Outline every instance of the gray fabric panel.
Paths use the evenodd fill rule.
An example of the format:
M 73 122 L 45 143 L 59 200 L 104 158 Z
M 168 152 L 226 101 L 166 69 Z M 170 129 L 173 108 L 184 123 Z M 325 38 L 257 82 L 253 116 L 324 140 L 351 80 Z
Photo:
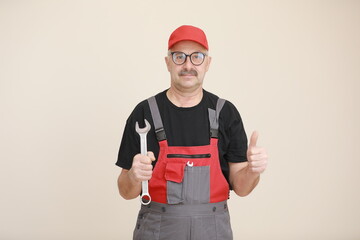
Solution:
M 188 204 L 209 203 L 210 199 L 210 166 L 206 166 L 192 167 L 186 166 L 184 176 L 184 203 Z
M 196 216 L 192 217 L 191 221 L 192 221 L 191 235 L 190 239 L 203 240 L 232 240 L 233 238 L 231 226 L 229 212 L 224 212 L 219 214 L 214 215 Z
M 233 239 L 233 235 L 230 222 L 230 217 L 229 212 L 223 212 L 223 213 L 216 215 L 215 216 L 217 232 L 216 234 L 217 238 L 215 239 L 229 239 L 229 240 Z
M 215 217 L 214 215 L 209 215 L 207 216 L 196 216 L 192 218 L 192 220 L 191 239 L 208 240 L 217 240 L 216 235 L 217 237 L 216 230 L 217 232 Z
M 211 109 L 209 108 L 208 110 L 210 126 L 211 129 L 218 130 L 219 124 L 219 116 L 222 109 L 224 105 L 226 100 L 224 99 L 219 98 L 217 102 L 216 109 L 216 110 Z
M 192 239 L 190 235 L 191 223 L 191 217 L 182 217 L 170 215 L 163 214 L 162 216 L 160 230 L 160 235 L 159 240 L 190 240 Z
M 215 203 L 199 204 L 186 204 L 170 205 L 156 202 L 152 201 L 149 205 L 141 205 L 141 211 L 150 212 L 148 211 L 153 212 L 179 216 L 190 216 L 212 214 L 220 214 L 228 211 L 227 201 L 219 202 Z
M 216 110 L 217 116 L 216 115 L 217 119 L 219 119 L 219 116 L 222 109 L 224 105 L 226 100 L 219 98 L 217 102 Z
M 208 110 L 209 118 L 210 128 L 213 129 L 217 130 L 218 128 L 218 122 L 216 118 L 216 111 L 212 109 L 209 108 Z
M 149 104 L 150 109 L 154 124 L 155 130 L 157 130 L 163 128 L 163 125 L 160 113 L 159 112 L 158 106 L 156 102 L 156 100 L 154 96 L 153 96 L 148 99 L 147 100 Z
M 167 196 L 168 204 L 177 204 L 181 203 L 188 204 L 209 203 L 210 199 L 210 166 L 206 166 L 192 167 L 186 166 L 184 174 L 183 182 L 179 183 L 167 181 Z
M 180 183 L 169 181 L 167 181 L 167 198 L 168 204 L 178 204 L 183 202 L 184 201 L 183 192 L 183 184 L 182 182 Z
M 187 204 L 170 205 L 153 202 L 146 206 L 142 205 L 139 215 L 137 223 L 139 227 L 136 227 L 134 233 L 134 239 L 139 240 L 143 239 L 150 240 L 213 240 L 233 240 L 229 214 L 226 201 L 218 203 L 198 204 L 193 205 Z
M 155 240 L 159 239 L 160 233 L 161 219 L 161 215 L 141 209 L 138 215 L 137 223 L 136 224 L 133 235 L 133 240 Z

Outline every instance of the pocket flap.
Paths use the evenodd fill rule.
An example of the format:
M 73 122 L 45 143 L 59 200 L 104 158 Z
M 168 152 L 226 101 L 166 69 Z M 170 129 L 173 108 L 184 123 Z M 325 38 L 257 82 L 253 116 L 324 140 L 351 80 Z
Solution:
M 183 182 L 185 164 L 180 162 L 181 163 L 173 162 L 168 162 L 166 166 L 165 177 L 166 180 L 179 183 Z

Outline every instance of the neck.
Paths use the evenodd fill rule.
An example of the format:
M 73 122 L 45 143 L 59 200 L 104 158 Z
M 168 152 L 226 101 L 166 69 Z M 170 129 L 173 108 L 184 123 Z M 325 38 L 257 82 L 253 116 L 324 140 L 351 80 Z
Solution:
M 181 92 L 176 89 L 172 87 L 170 87 L 166 94 L 168 98 L 175 106 L 180 107 L 192 107 L 197 105 L 201 102 L 203 95 L 203 90 L 202 88 L 198 88 L 197 90 L 190 92 Z

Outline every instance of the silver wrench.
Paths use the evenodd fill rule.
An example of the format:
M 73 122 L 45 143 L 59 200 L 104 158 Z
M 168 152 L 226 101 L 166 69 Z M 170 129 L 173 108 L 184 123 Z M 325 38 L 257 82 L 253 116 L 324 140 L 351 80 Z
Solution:
M 139 125 L 137 121 L 135 127 L 136 132 L 140 135 L 140 140 L 141 154 L 146 156 L 147 154 L 147 134 L 150 130 L 151 129 L 151 125 L 149 123 L 146 119 L 144 119 L 145 123 L 145 127 L 143 128 L 139 128 Z M 151 198 L 148 191 L 148 181 L 142 181 L 142 193 L 140 199 L 140 200 L 143 205 L 147 205 L 151 202 Z

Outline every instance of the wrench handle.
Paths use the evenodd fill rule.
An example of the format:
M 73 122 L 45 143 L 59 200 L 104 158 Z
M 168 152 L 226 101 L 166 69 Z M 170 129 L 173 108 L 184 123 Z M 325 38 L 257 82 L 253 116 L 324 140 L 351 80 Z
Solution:
M 148 181 L 142 181 L 142 193 L 140 199 L 140 200 L 143 205 L 147 205 L 151 202 L 151 198 L 148 189 Z M 147 154 L 147 135 L 145 134 L 141 134 L 140 137 L 141 145 L 140 143 L 141 149 L 141 154 L 146 156 Z
M 135 129 L 138 134 L 139 134 L 140 138 L 140 145 L 141 155 L 143 155 L 147 156 L 147 134 L 151 128 L 151 126 L 147 120 L 145 119 L 144 118 L 145 124 L 145 128 L 139 128 L 139 125 L 137 121 L 135 124 Z M 144 205 L 146 205 L 150 203 L 151 202 L 151 198 L 149 193 L 148 190 L 148 181 L 142 181 L 142 193 L 140 199 L 141 203 Z
M 147 134 L 143 135 L 140 137 L 141 144 L 140 142 L 141 150 L 141 154 L 146 156 L 147 154 L 147 140 L 146 135 Z

